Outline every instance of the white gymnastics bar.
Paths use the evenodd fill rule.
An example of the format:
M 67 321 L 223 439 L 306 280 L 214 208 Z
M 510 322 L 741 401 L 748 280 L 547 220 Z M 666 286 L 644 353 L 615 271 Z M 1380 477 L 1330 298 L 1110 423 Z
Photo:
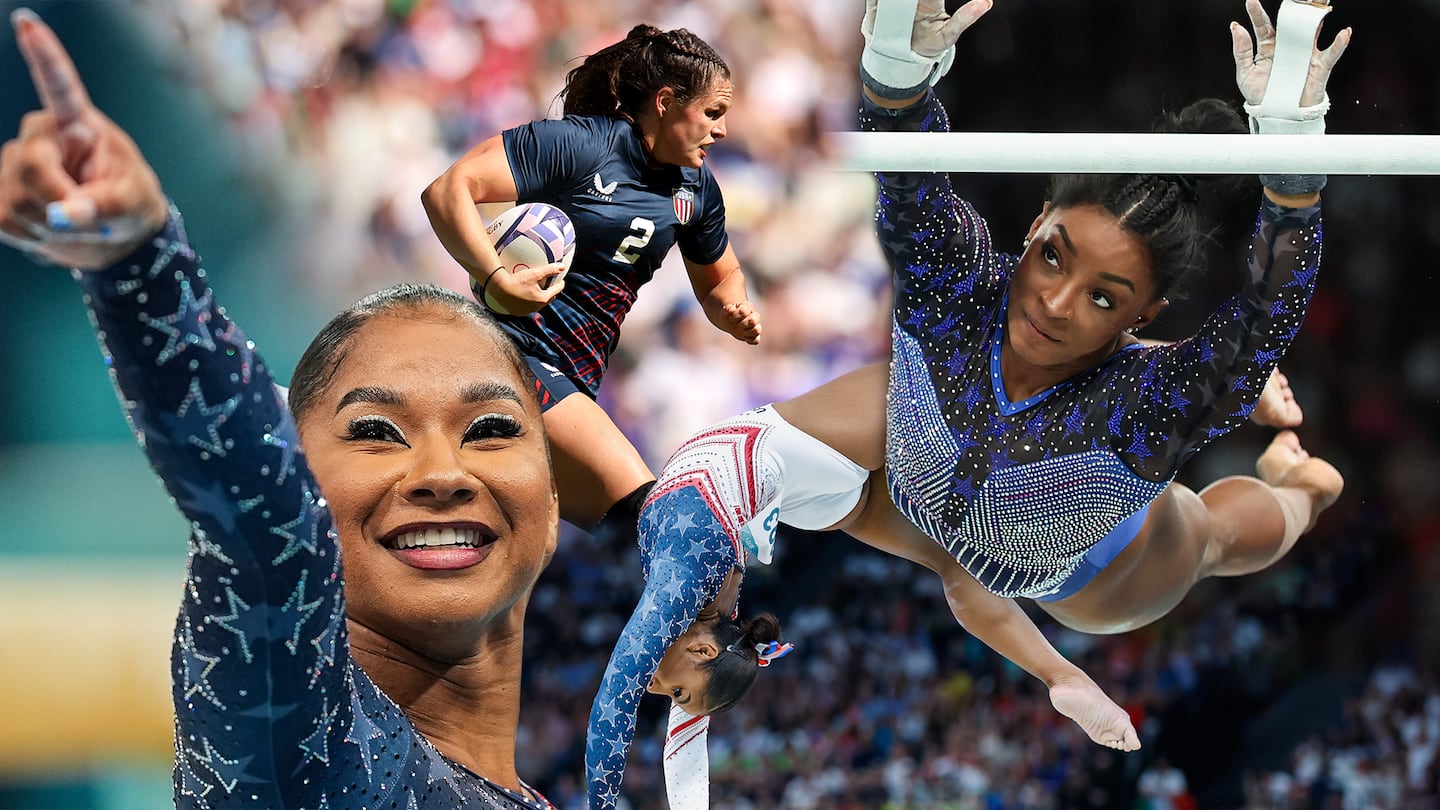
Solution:
M 1440 175 L 1440 135 L 1295 135 L 1110 133 L 960 132 L 834 132 L 840 151 L 839 168 L 850 171 L 930 171 L 984 173 L 1321 174 L 1331 175 Z

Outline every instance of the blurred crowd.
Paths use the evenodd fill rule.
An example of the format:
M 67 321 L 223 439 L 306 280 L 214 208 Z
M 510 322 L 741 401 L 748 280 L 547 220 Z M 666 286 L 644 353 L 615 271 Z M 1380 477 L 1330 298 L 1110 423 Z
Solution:
M 1423 678 L 1409 662 L 1394 662 L 1374 669 L 1362 695 L 1346 703 L 1343 722 L 1305 741 L 1293 752 L 1288 769 L 1251 773 L 1245 782 L 1249 806 L 1255 810 L 1284 810 L 1313 807 L 1336 807 L 1348 810 L 1434 807 L 1440 780 L 1440 765 L 1435 757 L 1440 740 L 1440 690 L 1431 678 Z
M 1440 712 L 1434 677 L 1440 594 L 1425 586 L 1440 574 L 1440 322 L 1425 306 L 1440 297 L 1432 259 L 1440 242 L 1440 195 L 1428 178 L 1335 178 L 1327 192 L 1325 279 L 1286 368 L 1308 414 L 1301 438 L 1347 474 L 1346 495 L 1287 561 L 1261 576 L 1203 584 L 1170 619 L 1123 637 L 1090 637 L 1042 623 L 1055 642 L 1132 712 L 1147 748 L 1125 757 L 1094 745 L 1050 707 L 1044 688 L 960 631 L 929 575 L 831 534 L 789 534 L 775 566 L 748 573 L 743 607 L 776 611 L 800 652 L 763 673 L 751 698 L 711 725 L 716 807 L 765 808 L 1369 808 L 1437 806 L 1435 754 Z M 433 237 L 417 199 L 421 189 L 469 147 L 506 127 L 551 114 L 567 68 L 641 22 L 694 29 L 729 60 L 738 86 L 727 139 L 711 160 L 726 197 L 731 233 L 766 320 L 762 347 L 744 347 L 712 329 L 695 306 L 682 271 L 663 271 L 640 294 L 600 400 L 654 466 L 688 434 L 720 418 L 802 391 L 888 351 L 888 279 L 868 224 L 874 189 L 866 176 L 825 171 L 827 131 L 851 126 L 859 9 L 801 0 L 143 0 L 237 132 L 260 191 L 291 210 L 311 290 L 331 310 L 381 285 L 416 278 L 465 289 L 465 278 Z M 1202 95 L 1234 96 L 1223 23 L 1242 14 L 1239 2 L 1199 4 L 1218 13 L 1211 36 L 1188 36 L 1197 9 L 1103 1 L 987 20 L 988 32 L 962 51 L 942 94 L 961 129 L 1143 129 L 1161 105 L 1177 106 Z M 581 807 L 582 741 L 594 685 L 640 586 L 637 554 L 570 533 L 536 593 L 530 613 L 520 770 L 563 808 Z M 1331 85 L 1330 131 L 1440 133 L 1440 81 L 1402 58 L 1424 49 L 1438 9 L 1419 4 L 1337 11 L 1359 34 Z M 1040 180 L 975 177 L 964 186 L 1003 234 L 1020 235 L 1039 206 Z M 625 788 L 635 809 L 659 807 L 663 705 L 647 703 Z M 1196 485 L 1249 468 L 1268 436 L 1247 427 L 1201 454 L 1183 478 Z M 1369 683 L 1287 719 L 1285 699 L 1322 671 Z M 1236 276 L 1218 272 L 1156 329 L 1184 331 L 1230 288 Z M 1242 253 L 1254 209 L 1239 212 L 1228 254 Z M 1156 69 L 1154 49 L 1118 43 L 1160 44 L 1177 70 Z M 1253 739 L 1258 724 L 1311 731 Z
M 726 139 L 711 152 L 710 164 L 723 189 L 732 240 L 765 310 L 764 346 L 749 352 L 712 328 L 695 302 L 676 250 L 627 321 L 602 403 L 656 465 L 693 430 L 751 407 L 805 390 L 887 350 L 888 280 L 867 227 L 873 192 L 866 176 L 822 171 L 827 132 L 849 126 L 855 106 L 859 16 L 801 0 L 571 2 L 540 0 L 143 0 L 158 11 L 185 62 L 231 122 L 260 183 L 289 212 L 312 292 L 333 309 L 398 280 L 427 280 L 466 292 L 468 279 L 435 238 L 418 201 L 421 190 L 470 147 L 508 127 L 559 113 L 558 94 L 567 71 L 641 22 L 690 29 L 713 44 L 730 65 L 737 88 Z
M 935 578 L 904 561 L 871 553 L 839 534 L 788 531 L 779 541 L 776 565 L 749 572 L 741 609 L 777 611 L 798 653 L 763 672 L 749 698 L 711 723 L 713 806 L 732 810 L 849 808 L 1031 809 L 1241 807 L 1240 771 L 1255 752 L 1246 746 L 1246 726 L 1304 676 L 1322 637 L 1346 632 L 1337 621 L 1364 599 L 1361 579 L 1385 565 L 1335 527 L 1312 538 L 1316 553 L 1299 567 L 1208 587 L 1163 623 L 1123 636 L 1089 636 L 1038 619 L 1056 647 L 1090 673 L 1131 713 L 1146 748 L 1134 755 L 1120 755 L 1090 743 L 1079 728 L 1053 710 L 1042 684 L 998 657 L 958 627 Z M 579 536 L 561 550 L 538 590 L 527 627 L 528 666 L 525 723 L 519 753 L 526 772 L 550 775 L 550 798 L 565 810 L 582 808 L 580 748 L 591 696 L 613 640 L 638 594 L 632 549 L 609 549 Z M 664 731 L 663 700 L 646 703 L 624 787 L 636 810 L 661 807 L 660 747 Z

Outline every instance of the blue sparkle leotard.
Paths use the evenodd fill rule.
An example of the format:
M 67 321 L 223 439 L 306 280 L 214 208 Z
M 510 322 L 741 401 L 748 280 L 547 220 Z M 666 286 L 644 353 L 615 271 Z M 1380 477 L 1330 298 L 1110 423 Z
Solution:
M 943 545 L 990 591 L 1005 597 L 1055 598 L 1092 548 L 1124 522 L 1141 515 L 1200 446 L 1238 426 L 1251 412 L 1270 374 L 1296 334 L 1313 291 L 1320 257 L 1321 231 L 1319 206 L 1292 210 L 1263 199 L 1242 290 L 1216 310 L 1193 337 L 1168 346 L 1126 348 L 1098 365 L 1024 401 L 1009 402 L 998 374 L 1007 290 L 1018 258 L 996 251 L 984 219 L 953 191 L 945 174 L 879 173 L 877 232 L 894 274 L 893 355 L 888 399 L 887 476 L 893 502 L 916 526 Z M 914 106 L 889 112 L 866 102 L 862 110 L 863 130 L 941 131 L 949 128 L 945 111 L 931 93 Z
M 454 808 L 543 810 L 552 806 L 505 789 L 445 758 L 349 656 L 340 560 L 329 513 L 300 451 L 293 419 L 251 343 L 218 305 L 174 212 L 164 230 L 125 260 L 103 271 L 77 274 L 131 428 L 192 528 L 187 577 L 171 655 L 176 726 L 175 797 L 178 808 Z
M 699 265 L 717 262 L 729 245 L 722 194 L 708 167 L 651 166 L 636 128 L 624 119 L 606 116 L 569 116 L 563 119 L 535 121 L 501 133 L 520 202 L 541 202 L 557 206 L 571 218 L 576 232 L 576 252 L 562 292 L 544 308 L 530 315 L 496 317 L 524 352 L 553 364 L 593 399 L 619 338 L 621 324 L 635 302 L 639 287 L 651 279 L 672 246 L 678 243 L 682 256 Z

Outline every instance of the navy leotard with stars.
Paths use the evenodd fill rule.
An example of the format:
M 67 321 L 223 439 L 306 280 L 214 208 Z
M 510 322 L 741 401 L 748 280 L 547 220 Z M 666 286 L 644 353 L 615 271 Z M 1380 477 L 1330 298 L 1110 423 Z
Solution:
M 339 553 L 330 515 L 299 449 L 294 422 L 252 344 L 217 304 L 174 212 L 164 230 L 129 258 L 105 271 L 77 274 L 131 428 L 192 528 L 188 569 L 172 654 L 176 730 L 175 793 L 178 808 L 467 808 L 551 808 L 499 786 L 442 756 L 349 656 Z
M 1093 545 L 1152 502 L 1199 447 L 1239 425 L 1251 412 L 1270 374 L 1296 334 L 1313 291 L 1320 257 L 1320 208 L 1289 209 L 1263 199 L 1242 290 L 1213 313 L 1194 336 L 1172 345 L 1121 350 L 1097 366 L 1022 402 L 1009 402 L 998 373 L 1007 291 L 1018 258 L 997 252 L 984 219 L 952 190 L 946 174 L 879 173 L 877 231 L 893 272 L 896 299 L 887 434 L 887 474 L 893 502 L 915 525 L 942 544 L 989 590 L 1003 596 L 1043 597 L 1055 594 Z M 889 112 L 866 102 L 862 110 L 862 129 L 924 131 L 948 130 L 946 112 L 931 93 L 911 107 Z
M 639 287 L 651 279 L 672 247 L 678 243 L 682 256 L 699 265 L 718 262 L 729 245 L 722 194 L 708 167 L 651 166 L 636 126 L 623 119 L 609 116 L 569 116 L 563 119 L 535 121 L 501 133 L 520 202 L 541 202 L 557 206 L 571 218 L 576 232 L 576 252 L 561 294 L 531 316 L 497 316 L 525 353 L 547 359 L 593 398 L 618 340 L 621 324 L 635 302 Z

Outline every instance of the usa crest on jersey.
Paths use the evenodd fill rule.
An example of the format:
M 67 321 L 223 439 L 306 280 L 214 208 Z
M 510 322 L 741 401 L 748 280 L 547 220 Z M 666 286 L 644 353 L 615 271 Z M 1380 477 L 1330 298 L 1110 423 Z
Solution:
M 672 198 L 674 211 L 680 224 L 687 224 L 694 212 L 695 196 L 691 189 L 682 187 L 675 189 Z

